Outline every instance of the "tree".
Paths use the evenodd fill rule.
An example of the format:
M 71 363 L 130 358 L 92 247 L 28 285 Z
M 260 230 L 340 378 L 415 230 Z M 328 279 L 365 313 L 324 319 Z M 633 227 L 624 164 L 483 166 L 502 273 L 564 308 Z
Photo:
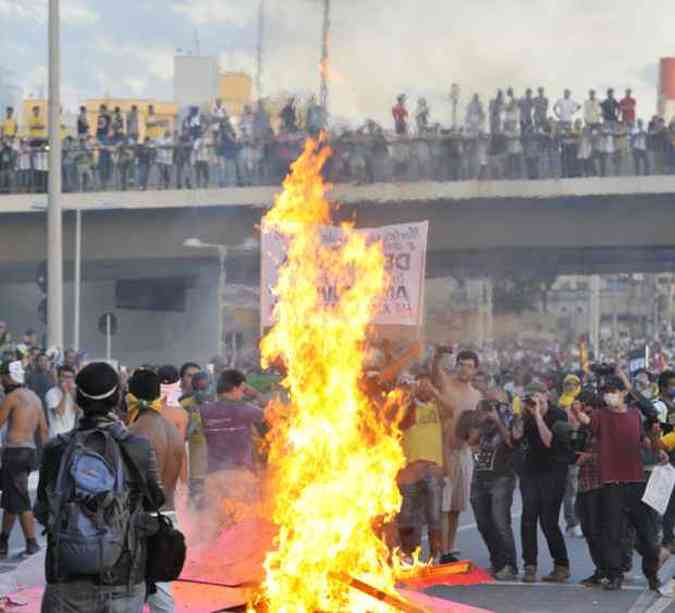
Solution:
M 539 274 L 532 275 L 522 275 L 502 276 L 493 280 L 493 300 L 495 313 L 520 313 L 527 311 L 547 311 L 547 296 L 557 277 L 555 274 Z

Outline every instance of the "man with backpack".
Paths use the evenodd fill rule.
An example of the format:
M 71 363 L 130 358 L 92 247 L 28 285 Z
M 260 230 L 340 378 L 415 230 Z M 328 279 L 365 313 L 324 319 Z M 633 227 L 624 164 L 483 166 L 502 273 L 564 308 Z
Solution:
M 148 440 L 129 433 L 114 413 L 120 399 L 120 383 L 116 371 L 106 363 L 92 363 L 81 370 L 76 379 L 77 392 L 76 403 L 84 413 L 77 429 L 51 440 L 45 448 L 41 465 L 35 514 L 47 533 L 47 552 L 45 566 L 47 585 L 42 604 L 42 613 L 86 611 L 93 613 L 142 613 L 146 594 L 147 538 L 158 530 L 157 520 L 148 513 L 158 509 L 165 500 L 160 484 L 157 458 Z

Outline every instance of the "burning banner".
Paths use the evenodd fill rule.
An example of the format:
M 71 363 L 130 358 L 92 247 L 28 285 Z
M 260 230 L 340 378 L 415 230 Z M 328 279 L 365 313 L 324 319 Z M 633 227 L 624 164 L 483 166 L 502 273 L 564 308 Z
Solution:
M 428 221 L 349 231 L 364 235 L 367 244 L 381 243 L 385 259 L 385 267 L 389 280 L 389 285 L 372 320 L 375 324 L 386 325 L 420 326 L 423 318 L 423 296 L 428 228 Z M 274 322 L 273 312 L 278 298 L 275 292 L 279 269 L 286 262 L 289 237 L 263 223 L 261 246 L 262 259 L 261 266 L 261 325 L 265 328 L 272 326 Z M 341 227 L 323 226 L 319 228 L 321 244 L 330 249 L 337 249 L 343 246 L 347 236 Z M 330 309 L 338 299 L 335 283 L 328 277 L 320 289 L 324 305 Z
M 320 171 L 331 151 L 323 142 L 309 141 L 284 183 L 284 190 L 264 219 L 264 228 L 284 239 L 286 259 L 278 268 L 272 329 L 261 343 L 264 364 L 281 360 L 285 366 L 290 405 L 268 407 L 269 432 L 269 468 L 274 489 L 273 521 L 279 529 L 274 548 L 265 559 L 265 579 L 257 601 L 249 606 L 251 612 L 259 607 L 274 612 L 351 611 L 391 611 L 390 602 L 398 601 L 389 550 L 373 529 L 376 521 L 394 516 L 401 504 L 395 476 L 405 463 L 396 428 L 377 419 L 377 413 L 360 389 L 367 328 L 380 307 L 390 282 L 383 246 L 345 224 L 340 228 L 338 241 L 328 245 L 324 240 L 324 227 L 332 221 Z M 322 290 L 328 277 L 336 290 L 330 308 L 326 308 Z M 376 598 L 357 588 L 365 583 L 384 598 Z

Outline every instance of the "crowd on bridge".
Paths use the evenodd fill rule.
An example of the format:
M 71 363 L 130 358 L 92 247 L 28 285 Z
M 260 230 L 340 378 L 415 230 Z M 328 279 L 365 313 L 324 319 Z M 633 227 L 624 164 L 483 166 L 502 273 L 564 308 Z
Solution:
M 581 583 L 590 588 L 621 589 L 624 575 L 632 568 L 634 549 L 642 556 L 642 569 L 651 590 L 660 587 L 659 570 L 675 548 L 675 495 L 660 514 L 642 499 L 651 474 L 675 459 L 675 372 L 670 368 L 675 355 L 672 337 L 660 344 L 629 337 L 603 341 L 596 357 L 583 339 L 565 345 L 538 334 L 489 343 L 480 350 L 448 344 L 398 344 L 373 340 L 364 354 L 362 389 L 377 410 L 399 428 L 406 464 L 397 477 L 403 503 L 396 519 L 382 528 L 382 539 L 411 557 L 428 537 L 428 553 L 435 564 L 457 561 L 456 539 L 459 517 L 471 505 L 496 581 L 567 582 L 571 574 L 566 539 L 584 537 L 596 571 Z M 129 486 L 148 511 L 161 506 L 174 525 L 181 523 L 174 502 L 176 483 L 185 480 L 191 509 L 223 504 L 208 485 L 217 482 L 219 492 L 229 492 L 234 480 L 248 492 L 257 491 L 266 464 L 259 440 L 266 430 L 264 406 L 271 396 L 284 401 L 283 366 L 264 371 L 251 363 L 246 373 L 219 355 L 206 367 L 190 360 L 179 368 L 146 364 L 129 371 L 102 363 L 85 364 L 75 351 L 44 350 L 32 329 L 15 341 L 4 322 L 0 322 L 3 421 L 10 417 L 4 439 L 1 472 L 3 521 L 0 536 L 0 557 L 7 556 L 9 534 L 18 515 L 25 535 L 27 555 L 38 551 L 31 510 L 48 531 L 46 611 L 57 611 L 65 604 L 81 612 L 103 592 L 124 601 L 125 611 L 141 611 L 147 587 L 127 557 L 104 586 L 70 562 L 54 562 L 59 543 L 52 533 L 60 518 L 53 502 L 58 465 L 67 461 L 68 442 L 93 431 L 123 433 L 125 450 L 144 467 L 145 487 L 132 478 Z M 151 611 L 174 611 L 171 582 L 158 582 L 148 599 Z M 520 527 L 522 565 L 518 562 L 512 524 L 512 508 L 517 488 L 523 503 Z M 42 458 L 36 506 L 31 504 L 26 481 L 40 454 Z M 544 563 L 538 549 L 538 529 L 543 532 L 552 560 L 552 571 L 540 576 Z M 403 409 L 392 417 L 385 400 L 391 392 L 399 392 Z M 559 524 L 562 510 L 566 531 Z
M 370 120 L 353 129 L 329 127 L 324 110 L 313 96 L 304 104 L 291 97 L 274 118 L 265 102 L 245 106 L 238 117 L 231 116 L 219 99 L 210 109 L 191 107 L 174 127 L 158 116 L 152 104 L 146 110 L 133 106 L 128 113 L 101 104 L 92 127 L 88 110 L 82 106 L 73 133 L 62 127 L 62 183 L 65 192 L 146 189 L 180 189 L 279 184 L 300 151 L 305 137 L 327 130 L 334 153 L 325 170 L 330 181 L 363 183 L 426 180 L 447 181 L 629 176 L 675 173 L 675 118 L 668 124 L 658 115 L 646 121 L 638 117 L 637 103 L 629 88 L 619 100 L 610 88 L 602 100 L 591 89 L 583 102 L 577 101 L 568 89 L 552 104 L 540 86 L 535 97 L 529 88 L 518 98 L 511 87 L 498 93 L 486 104 L 476 93 L 467 105 L 463 123 L 455 118 L 450 128 L 433 121 L 432 110 L 424 98 L 418 98 L 415 109 L 408 109 L 407 95 L 401 93 L 392 109 L 392 130 Z M 7 108 L 0 126 L 0 193 L 45 192 L 47 184 L 48 161 L 46 121 L 39 106 L 35 106 L 27 126 L 19 127 L 13 107 Z

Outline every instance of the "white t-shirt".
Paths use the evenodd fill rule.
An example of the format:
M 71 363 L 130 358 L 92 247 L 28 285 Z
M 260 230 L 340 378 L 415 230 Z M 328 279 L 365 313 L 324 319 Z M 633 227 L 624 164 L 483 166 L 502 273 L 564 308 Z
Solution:
M 75 428 L 78 418 L 78 410 L 71 396 L 67 396 L 65 409 L 62 416 L 57 414 L 56 410 L 63 398 L 63 391 L 57 386 L 50 389 L 45 396 L 49 419 L 49 437 L 52 438 L 58 435 L 69 432 Z
M 574 114 L 578 111 L 579 107 L 578 103 L 570 98 L 560 98 L 555 105 L 555 109 L 559 116 L 560 121 L 567 122 L 571 122 Z

